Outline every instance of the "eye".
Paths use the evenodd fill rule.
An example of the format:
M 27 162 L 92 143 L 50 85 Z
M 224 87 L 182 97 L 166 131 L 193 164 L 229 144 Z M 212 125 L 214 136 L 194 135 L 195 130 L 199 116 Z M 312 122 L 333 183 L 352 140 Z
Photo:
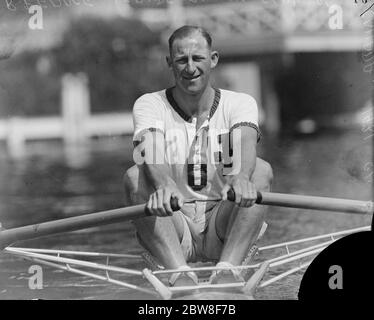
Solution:
M 175 61 L 180 64 L 184 64 L 187 63 L 188 60 L 185 58 L 180 58 Z

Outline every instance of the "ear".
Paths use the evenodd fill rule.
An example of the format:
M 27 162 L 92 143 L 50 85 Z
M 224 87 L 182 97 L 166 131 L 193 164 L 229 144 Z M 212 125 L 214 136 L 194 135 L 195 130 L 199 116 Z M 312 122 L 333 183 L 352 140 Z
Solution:
M 215 68 L 218 63 L 219 57 L 219 55 L 217 51 L 212 51 L 211 54 L 211 67 L 212 69 Z
M 172 64 L 171 57 L 170 56 L 166 56 L 166 61 L 169 68 L 171 68 Z

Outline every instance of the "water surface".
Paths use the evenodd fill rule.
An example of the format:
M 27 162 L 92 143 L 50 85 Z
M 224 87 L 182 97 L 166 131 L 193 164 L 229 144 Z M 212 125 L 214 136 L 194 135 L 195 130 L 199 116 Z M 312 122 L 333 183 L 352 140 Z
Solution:
M 92 141 L 90 146 L 75 149 L 65 150 L 60 142 L 36 142 L 28 144 L 25 157 L 17 160 L 8 158 L 3 145 L 0 150 L 0 222 L 7 228 L 115 208 L 127 205 L 122 187 L 122 175 L 132 164 L 132 145 L 130 137 L 118 137 Z M 370 142 L 358 131 L 328 133 L 318 136 L 285 138 L 281 140 L 263 139 L 259 147 L 259 154 L 273 165 L 275 177 L 273 191 L 279 192 L 363 200 L 372 200 L 372 162 Z M 30 290 L 28 284 L 30 262 L 2 253 L 0 257 L 0 299 L 144 299 L 153 297 L 128 289 L 45 267 L 43 271 L 44 286 L 42 290 Z M 370 224 L 370 217 L 296 209 L 290 209 L 271 207 L 267 217 L 269 228 L 261 244 L 274 243 L 366 225 Z M 135 240 L 133 228 L 129 222 L 48 237 L 19 244 L 28 247 L 122 253 L 140 253 L 141 249 Z M 296 299 L 302 273 L 299 273 L 257 292 L 257 299 Z M 140 269 L 145 266 L 139 261 L 129 263 L 117 262 L 123 266 Z M 145 284 L 134 276 L 121 278 L 137 284 Z M 276 275 L 286 267 L 271 272 Z

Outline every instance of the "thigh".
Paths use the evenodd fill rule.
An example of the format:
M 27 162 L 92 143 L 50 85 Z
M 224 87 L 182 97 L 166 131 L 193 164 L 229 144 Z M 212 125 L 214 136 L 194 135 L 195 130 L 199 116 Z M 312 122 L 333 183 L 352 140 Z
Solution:
M 256 166 L 251 179 L 254 184 L 259 191 L 269 191 L 272 178 L 272 171 L 270 165 L 265 161 L 257 157 L 256 160 Z M 233 202 L 225 201 L 227 202 L 223 202 L 216 214 L 215 221 L 215 229 L 219 238 L 223 240 L 226 234 L 230 221 L 232 214 L 237 212 L 237 208 L 235 211 L 235 206 Z
M 178 237 L 180 241 L 181 242 L 186 231 L 185 229 L 187 225 L 188 228 L 188 223 L 186 226 L 184 214 L 180 211 L 176 211 L 171 217 L 171 219 L 176 230 Z
M 236 212 L 237 211 L 237 207 L 234 202 L 228 201 L 221 201 L 217 207 L 217 208 L 213 209 L 214 211 L 212 215 L 211 221 L 209 223 L 209 228 L 214 229 L 215 234 L 216 234 L 221 241 L 223 241 L 225 237 L 227 229 L 230 223 L 230 220 L 234 211 Z
M 185 224 L 183 220 L 183 213 L 180 211 L 176 211 L 173 216 L 167 217 L 149 216 L 133 220 L 133 224 L 137 230 L 138 233 L 141 234 L 145 233 L 150 234 L 157 232 L 165 233 L 170 232 L 170 227 L 174 227 L 177 234 L 179 240 L 182 241 L 183 236 L 185 232 Z
M 221 254 L 224 242 L 224 238 L 230 221 L 231 216 L 237 212 L 238 208 L 233 202 L 227 201 L 221 201 L 212 211 L 205 234 L 203 247 L 204 253 L 206 259 L 214 260 L 218 260 Z

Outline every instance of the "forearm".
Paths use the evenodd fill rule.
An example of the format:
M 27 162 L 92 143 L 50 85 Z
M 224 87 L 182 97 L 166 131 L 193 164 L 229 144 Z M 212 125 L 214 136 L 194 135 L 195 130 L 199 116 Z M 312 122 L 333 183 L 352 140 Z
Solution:
M 183 197 L 179 191 L 173 178 L 171 168 L 165 157 L 165 141 L 162 132 L 151 132 L 151 131 L 144 134 L 141 143 L 137 145 L 136 159 L 141 167 L 146 179 L 147 187 L 153 189 L 148 196 L 147 207 L 148 210 L 151 215 L 160 216 L 169 216 L 173 214 L 173 211 L 171 207 L 171 198 L 177 198 L 179 208 L 183 206 Z
M 171 185 L 175 185 L 175 183 L 171 176 L 171 169 L 165 158 L 165 143 L 164 138 L 162 134 L 158 132 L 151 133 L 147 133 L 145 137 L 145 141 L 143 143 L 145 154 L 143 161 L 144 171 L 147 177 L 154 188 L 157 189 L 163 186 Z
M 257 141 L 255 139 L 254 132 L 250 131 L 254 129 L 246 128 L 235 129 L 233 135 L 233 152 L 234 150 L 233 159 L 233 175 L 243 175 L 248 177 L 250 180 L 255 169 L 257 153 L 256 148 Z
M 161 187 L 161 186 L 174 185 L 175 187 L 175 181 L 171 178 L 170 169 L 169 165 L 165 164 L 156 164 L 146 163 L 145 161 L 144 166 L 145 170 L 144 171 L 147 177 L 151 183 L 154 188 L 157 189 Z
M 234 166 L 238 169 L 237 174 L 243 175 L 247 177 L 250 180 L 252 177 L 253 173 L 255 169 L 257 153 L 256 155 L 256 147 L 254 146 L 242 146 L 241 150 L 241 154 L 240 158 L 234 158 Z M 237 162 L 239 163 L 235 163 L 235 161 Z

